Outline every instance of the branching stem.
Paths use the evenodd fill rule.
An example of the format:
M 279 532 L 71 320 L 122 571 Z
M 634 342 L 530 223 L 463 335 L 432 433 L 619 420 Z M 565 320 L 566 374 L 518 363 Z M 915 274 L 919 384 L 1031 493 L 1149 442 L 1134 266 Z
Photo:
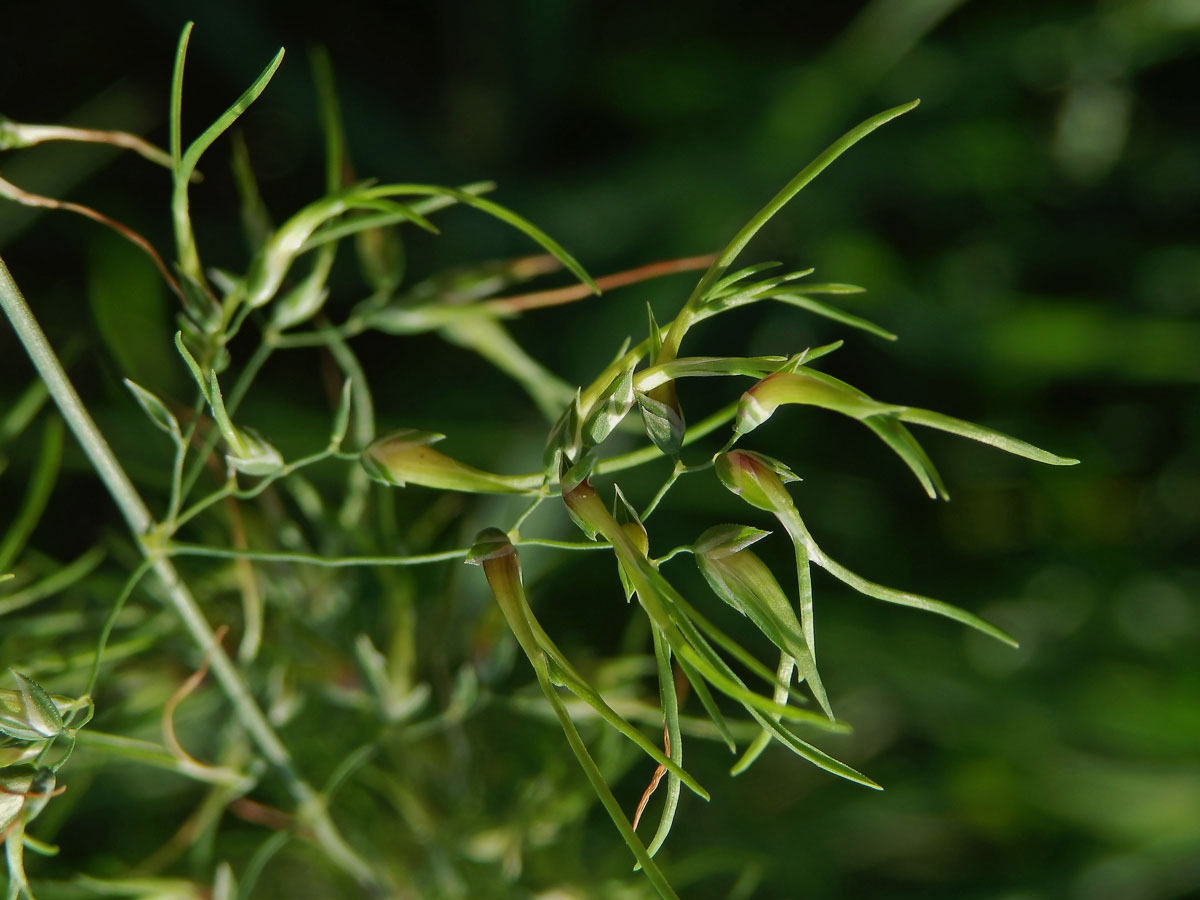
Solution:
M 266 718 L 229 656 L 216 644 L 214 632 L 169 558 L 149 539 L 157 524 L 82 402 L 4 262 L 0 258 L 0 303 L 56 404 L 123 515 L 141 549 L 164 584 L 171 602 L 197 647 L 206 650 L 213 647 L 212 668 L 237 717 L 268 761 L 282 774 L 304 820 L 329 859 L 361 883 L 379 886 L 379 879 L 363 858 L 346 842 L 333 823 L 323 798 L 296 772 L 290 753 Z

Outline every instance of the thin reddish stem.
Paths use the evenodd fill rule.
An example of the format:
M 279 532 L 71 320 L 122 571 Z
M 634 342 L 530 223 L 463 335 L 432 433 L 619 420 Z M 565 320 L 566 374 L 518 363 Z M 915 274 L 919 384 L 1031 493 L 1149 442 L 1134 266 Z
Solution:
M 617 288 L 666 275 L 703 269 L 710 265 L 715 257 L 711 254 L 656 262 L 598 278 L 595 283 L 603 291 Z M 593 296 L 593 290 L 582 283 L 561 288 L 527 293 L 486 301 L 480 305 L 501 313 L 514 313 L 532 309 L 565 304 Z

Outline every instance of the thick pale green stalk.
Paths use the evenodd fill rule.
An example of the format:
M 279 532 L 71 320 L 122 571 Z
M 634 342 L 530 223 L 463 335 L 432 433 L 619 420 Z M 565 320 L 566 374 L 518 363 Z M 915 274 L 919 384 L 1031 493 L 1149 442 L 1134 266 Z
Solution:
M 87 411 L 5 265 L 0 258 L 0 303 L 59 409 L 135 535 L 142 553 L 150 560 L 166 588 L 168 596 L 196 645 L 210 654 L 212 671 L 228 698 L 237 717 L 270 763 L 282 773 L 299 808 L 298 813 L 330 859 L 364 885 L 379 883 L 370 866 L 348 845 L 334 826 L 321 797 L 296 772 L 289 752 L 276 734 L 232 662 L 216 640 L 213 630 L 169 558 L 162 555 L 152 536 L 157 524 Z

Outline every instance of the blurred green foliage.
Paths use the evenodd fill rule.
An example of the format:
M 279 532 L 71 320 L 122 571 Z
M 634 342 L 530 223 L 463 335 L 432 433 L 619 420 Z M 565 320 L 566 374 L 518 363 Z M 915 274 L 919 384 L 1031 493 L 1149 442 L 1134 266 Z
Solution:
M 762 234 L 754 253 L 870 289 L 852 303 L 901 337 L 894 345 L 855 335 L 838 359 L 866 390 L 986 422 L 1083 460 L 1079 468 L 1044 471 L 963 442 L 928 440 L 955 499 L 935 506 L 860 428 L 815 414 L 771 422 L 759 432 L 805 479 L 798 492 L 831 552 L 874 578 L 962 603 L 1018 636 L 1016 652 L 939 621 L 873 605 L 820 580 L 825 686 L 856 733 L 829 744 L 887 788 L 870 793 L 803 766 L 775 747 L 735 782 L 720 746 L 694 743 L 689 764 L 714 794 L 707 806 L 687 796 L 661 862 L 683 897 L 1171 900 L 1200 891 L 1200 394 L 1200 70 L 1200 6 L 1194 0 L 1016 3 L 879 0 L 866 4 L 778 4 L 737 11 L 697 4 L 441 4 L 421 11 L 353 3 L 302 10 L 209 3 L 200 13 L 189 95 L 197 122 L 213 117 L 279 44 L 327 43 L 342 91 L 352 156 L 359 175 L 453 183 L 494 176 L 501 201 L 547 228 L 596 274 L 714 248 L 815 151 L 866 113 L 919 95 L 921 109 L 855 149 Z M 301 769 L 322 780 L 347 748 L 370 739 L 346 651 L 363 627 L 392 662 L 398 695 L 429 683 L 435 711 L 475 688 L 456 672 L 467 659 L 490 703 L 436 738 L 401 731 L 342 789 L 337 806 L 349 831 L 383 842 L 439 896 L 641 896 L 645 891 L 549 720 L 511 714 L 534 696 L 511 691 L 526 682 L 483 588 L 458 567 L 372 577 L 334 570 L 275 571 L 269 602 L 302 618 L 265 651 L 303 647 L 301 681 L 272 686 L 268 707 L 314 706 L 327 728 L 292 736 Z M 154 444 L 119 379 L 183 383 L 169 346 L 174 311 L 146 261 L 88 222 L 0 206 L 0 249 L 60 348 L 78 342 L 71 372 L 134 476 L 163 471 L 167 448 Z M 169 4 L 125 2 L 60 21 L 30 4 L 11 11 L 0 93 L 13 119 L 133 128 L 163 142 L 170 53 L 184 13 Z M 33 879 L 165 873 L 211 880 L 212 859 L 246 860 L 269 832 L 247 812 L 186 847 L 159 849 L 207 795 L 177 775 L 112 761 L 86 742 L 72 761 L 67 791 L 38 818 L 36 834 L 64 846 L 61 858 L 30 863 Z M 74 444 L 67 443 L 51 501 L 0 601 L 102 543 L 111 559 L 56 597 L 3 618 L 0 664 L 40 647 L 31 675 L 48 685 L 90 644 L 47 638 L 94 631 L 132 564 L 133 553 Z M 471 462 L 502 441 L 514 461 L 537 454 L 540 419 L 525 397 L 470 356 L 405 339 L 367 336 L 361 354 L 377 391 L 377 420 L 454 432 Z M 573 659 L 601 662 L 591 677 L 633 697 L 648 674 L 618 654 L 643 651 L 646 634 L 622 633 L 619 585 L 607 559 L 548 565 L 530 551 L 525 578 L 545 625 Z M 168 247 L 167 183 L 156 171 L 98 149 L 43 147 L 4 156 L 3 176 L 28 188 L 96 205 Z M 306 69 L 295 54 L 245 123 L 246 140 L 277 222 L 319 186 L 321 147 Z M 648 300 L 667 319 L 686 289 L 665 280 L 520 320 L 513 330 L 546 366 L 577 383 L 608 361 Z M 120 690 L 98 696 L 95 726 L 139 722 L 153 740 L 166 696 L 200 661 L 171 630 L 169 614 L 147 600 L 122 614 L 132 638 L 112 647 Z M 266 370 L 245 412 L 294 459 L 327 431 L 335 371 L 305 361 Z M 444 236 L 408 244 L 412 278 L 455 264 L 525 252 L 521 239 L 482 219 L 451 211 Z M 785 353 L 845 336 L 842 329 L 786 310 L 754 308 L 729 321 L 719 343 L 741 340 L 747 354 Z M 397 544 L 460 547 L 502 507 L 445 499 L 412 520 L 418 502 L 401 496 L 393 513 Z M 244 263 L 232 189 L 220 167 L 223 148 L 194 192 L 198 232 L 216 265 Z M 38 426 L 0 432 L 0 524 L 15 522 L 53 433 Z M 701 522 L 737 515 L 733 500 L 684 481 L 658 525 L 687 542 Z M 318 897 L 296 842 L 266 868 L 260 896 Z M 0 422 L 6 423 L 33 377 L 10 332 L 0 332 Z M 631 808 L 652 772 L 607 734 L 595 749 Z M 188 701 L 178 715 L 186 746 L 203 759 L 219 697 L 210 691 Z M 187 573 L 211 590 L 213 619 L 238 616 L 235 569 L 196 564 Z M 319 535 L 276 533 L 267 517 L 249 543 L 319 544 Z M 621 485 L 645 498 L 666 470 Z M 139 334 L 113 334 L 113 314 L 141 322 Z M 85 887 L 47 887 L 41 896 L 90 896 Z M 718 345 L 698 327 L 693 352 Z

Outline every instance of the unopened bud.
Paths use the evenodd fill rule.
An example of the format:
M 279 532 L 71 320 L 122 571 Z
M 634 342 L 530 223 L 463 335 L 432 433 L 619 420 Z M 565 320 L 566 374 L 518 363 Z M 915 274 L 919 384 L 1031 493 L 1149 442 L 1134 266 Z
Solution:
M 444 435 L 413 429 L 402 429 L 374 442 L 366 448 L 361 457 L 362 464 L 370 476 L 381 482 L 402 487 L 409 483 L 438 489 L 475 493 L 523 494 L 536 492 L 536 487 L 532 488 L 519 479 L 487 472 L 461 463 L 432 448 L 431 445 L 444 439 Z
M 787 497 L 782 485 L 799 479 L 786 465 L 767 456 L 750 451 L 734 450 L 721 455 L 714 463 L 718 476 L 727 489 L 741 497 L 755 507 L 774 512 L 779 508 L 779 497 Z
M 847 387 L 825 381 L 804 373 L 778 373 L 765 378 L 743 394 L 740 401 L 734 427 L 738 434 L 748 433 L 766 421 L 780 406 L 794 404 L 817 406 L 839 412 L 852 418 L 861 419 L 876 415 L 905 412 L 906 407 L 880 403 Z
M 18 685 L 18 690 L 0 690 L 0 734 L 22 741 L 42 741 L 57 737 L 63 732 L 64 724 L 60 710 L 52 697 L 38 684 L 23 674 L 10 670 Z

